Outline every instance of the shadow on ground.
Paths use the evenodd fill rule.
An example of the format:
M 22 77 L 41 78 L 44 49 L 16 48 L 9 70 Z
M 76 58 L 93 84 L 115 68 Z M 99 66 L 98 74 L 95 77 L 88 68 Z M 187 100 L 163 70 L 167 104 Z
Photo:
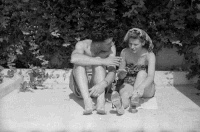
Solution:
M 196 89 L 194 85 L 178 85 L 173 87 L 175 87 L 175 88 L 191 100 L 197 105 L 200 107 L 200 90 L 197 89 L 197 87 Z
M 69 98 L 73 100 L 84 109 L 84 106 L 83 99 L 76 97 L 75 94 L 71 93 L 69 94 Z

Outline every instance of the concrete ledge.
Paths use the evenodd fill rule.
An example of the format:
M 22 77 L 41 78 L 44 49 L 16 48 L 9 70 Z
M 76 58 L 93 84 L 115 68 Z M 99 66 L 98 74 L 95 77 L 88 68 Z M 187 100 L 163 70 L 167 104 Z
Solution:
M 189 80 L 186 78 L 187 72 L 183 71 L 156 71 L 155 74 L 155 78 L 154 80 L 156 85 L 159 86 L 165 86 L 181 85 L 194 84 L 197 82 L 198 78 L 196 77 Z M 49 74 L 49 78 L 43 83 L 46 84 L 69 84 L 69 77 L 71 73 L 72 69 L 66 69 L 68 70 L 60 69 L 46 69 L 45 72 Z M 30 78 L 28 74 L 31 70 L 32 69 L 17 69 L 17 73 L 21 73 L 24 78 L 24 82 L 25 80 L 29 81 Z M 1 72 L 5 74 L 6 74 L 8 69 L 5 69 Z
M 188 72 L 182 71 L 156 71 L 155 76 L 155 81 L 158 86 L 162 86 L 161 85 L 165 86 L 172 85 L 170 86 L 181 85 L 194 84 L 199 80 L 197 79 L 199 78 L 195 77 L 189 80 L 186 77 L 186 76 Z
M 8 94 L 14 90 L 20 87 L 21 82 L 22 84 L 23 78 L 23 77 L 17 74 L 15 74 L 13 78 L 4 78 L 3 82 L 4 83 L 0 84 L 0 99 L 4 97 L 4 96 Z

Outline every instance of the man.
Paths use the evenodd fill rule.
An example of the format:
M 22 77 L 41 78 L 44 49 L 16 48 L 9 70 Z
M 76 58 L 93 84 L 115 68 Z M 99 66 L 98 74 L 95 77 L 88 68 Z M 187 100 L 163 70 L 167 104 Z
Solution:
M 121 60 L 121 57 L 116 57 L 116 50 L 115 46 L 113 42 L 113 37 L 108 34 L 105 33 L 95 34 L 95 32 L 91 38 L 93 39 L 88 39 L 80 41 L 76 44 L 75 49 L 72 53 L 71 56 L 71 61 L 74 65 L 70 79 L 71 79 L 70 82 L 73 83 L 70 87 L 76 96 L 83 98 L 84 104 L 85 106 L 83 114 L 88 115 L 88 114 L 92 114 L 92 112 L 94 108 L 93 103 L 91 97 L 97 97 L 97 105 L 96 109 L 98 114 L 106 114 L 105 107 L 105 90 L 107 86 L 111 84 L 114 80 L 115 76 L 115 67 L 119 65 Z M 88 79 L 87 68 L 89 67 L 93 68 L 92 69 L 92 75 L 91 79 Z

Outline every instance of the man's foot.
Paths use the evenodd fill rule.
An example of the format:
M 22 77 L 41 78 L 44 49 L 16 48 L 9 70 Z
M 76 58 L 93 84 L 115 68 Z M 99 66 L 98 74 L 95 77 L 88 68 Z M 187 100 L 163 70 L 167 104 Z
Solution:
M 116 91 L 114 91 L 111 96 L 111 100 L 113 105 L 114 105 L 117 111 L 117 113 L 121 115 L 124 114 L 124 109 L 121 103 L 121 99 L 119 93 Z
M 100 99 L 100 97 L 98 97 L 97 100 L 97 108 L 96 109 L 97 113 L 102 115 L 106 114 L 105 107 L 105 99 Z
M 94 106 L 91 98 L 86 99 L 84 100 L 85 110 L 83 111 L 83 115 L 88 115 L 92 114 L 93 109 L 94 111 Z

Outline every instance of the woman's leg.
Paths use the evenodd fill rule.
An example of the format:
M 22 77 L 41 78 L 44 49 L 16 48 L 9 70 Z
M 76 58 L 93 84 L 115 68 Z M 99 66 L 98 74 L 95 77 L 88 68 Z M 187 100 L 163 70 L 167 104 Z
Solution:
M 134 90 L 136 90 L 137 87 L 144 82 L 147 77 L 147 75 L 146 71 L 142 70 L 140 71 L 139 71 L 136 77 L 135 83 L 133 89 Z M 144 88 L 144 91 L 141 95 L 141 97 L 144 97 L 149 98 L 154 96 L 155 92 L 155 87 L 153 81 L 150 85 Z
M 119 92 L 122 100 L 122 104 L 125 109 L 129 107 L 130 101 L 130 99 L 129 99 L 131 95 L 133 92 L 133 86 L 129 84 L 125 83 L 120 87 L 120 91 Z
M 92 76 L 93 74 L 91 81 L 93 82 L 90 82 L 94 85 L 99 83 L 104 80 L 106 76 L 106 72 L 105 67 L 101 66 L 93 66 L 93 72 Z M 97 97 L 97 112 L 100 114 L 105 114 L 105 92 L 102 93 L 102 94 Z
M 76 83 L 77 84 L 83 98 L 84 103 L 85 107 L 84 115 L 85 114 L 91 114 L 93 110 L 93 106 L 92 101 L 89 95 L 88 86 L 88 80 L 86 71 L 84 66 L 76 66 L 78 65 L 74 66 L 73 71 L 73 75 L 75 79 Z
M 131 103 L 132 112 L 136 112 L 135 109 L 136 106 L 139 105 L 139 98 L 142 97 L 153 97 L 155 92 L 155 87 L 153 86 L 153 81 L 152 83 L 152 84 L 151 84 L 143 89 L 138 89 L 138 86 L 144 82 L 147 77 L 147 75 L 146 71 L 142 70 L 140 71 L 139 71 L 136 77 L 135 83 L 133 89 L 133 94 L 131 98 L 131 102 L 130 105 Z M 139 94 L 134 92 L 135 90 L 139 91 Z

